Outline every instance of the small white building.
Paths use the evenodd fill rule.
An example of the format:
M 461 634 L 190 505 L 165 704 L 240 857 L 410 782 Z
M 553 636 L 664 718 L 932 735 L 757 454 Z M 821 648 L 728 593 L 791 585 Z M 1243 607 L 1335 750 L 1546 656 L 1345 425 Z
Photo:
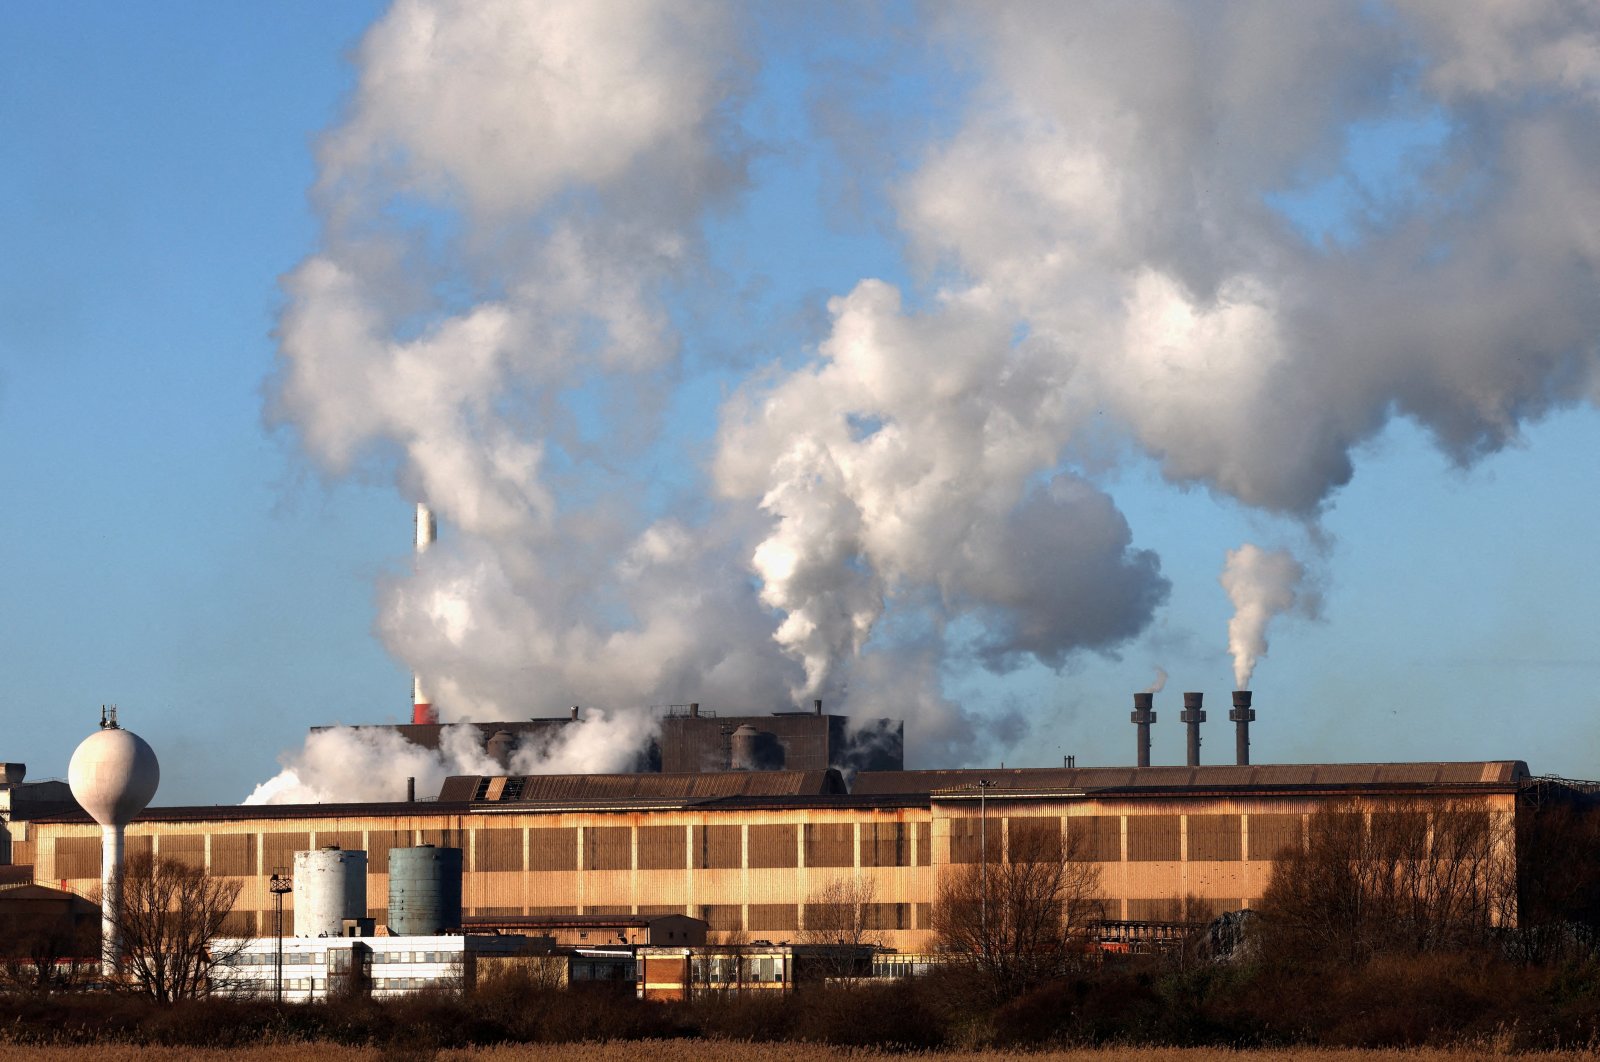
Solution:
M 531 941 L 518 936 L 422 936 L 282 938 L 282 988 L 284 1001 L 301 1002 L 324 999 L 331 993 L 348 992 L 383 998 L 426 990 L 459 991 L 474 984 L 479 957 L 509 957 L 528 954 Z M 214 954 L 229 956 L 212 968 L 213 989 L 224 994 L 272 997 L 276 991 L 278 938 L 217 941 Z

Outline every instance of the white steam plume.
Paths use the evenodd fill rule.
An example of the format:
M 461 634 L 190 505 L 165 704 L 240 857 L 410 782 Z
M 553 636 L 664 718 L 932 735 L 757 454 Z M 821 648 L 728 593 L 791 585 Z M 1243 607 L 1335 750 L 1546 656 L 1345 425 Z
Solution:
M 1164 688 L 1168 680 L 1168 672 L 1163 668 L 1159 666 L 1155 668 L 1156 676 L 1150 685 L 1141 692 L 1153 694 L 1161 692 Z
M 1378 10 L 1333 1 L 1294 5 L 1137 0 L 1119 4 L 985 3 L 937 8 L 948 45 L 975 60 L 977 86 L 961 122 L 894 193 L 905 235 L 947 285 L 912 311 L 893 287 L 869 279 L 832 304 L 834 325 L 815 362 L 741 395 L 728 409 L 716 475 L 725 495 L 758 500 L 774 525 L 753 556 L 766 602 L 786 615 L 777 640 L 806 667 L 805 694 L 839 680 L 895 601 L 932 602 L 936 625 L 967 615 L 981 619 L 980 658 L 999 669 L 1030 656 L 1052 666 L 1083 647 L 1108 651 L 1143 628 L 1166 592 L 1153 556 L 1135 551 L 1114 502 L 1069 469 L 1119 433 L 1159 462 L 1166 477 L 1310 522 L 1353 471 L 1351 452 L 1399 413 L 1425 425 L 1448 455 L 1464 464 L 1515 439 L 1522 422 L 1600 393 L 1600 137 L 1600 8 L 1562 3 L 1400 3 Z M 1331 183 L 1350 192 L 1338 239 L 1309 238 L 1272 205 Z M 1347 149 L 1355 134 L 1378 125 L 1411 139 L 1396 179 L 1373 191 Z
M 451 532 L 408 576 L 384 586 L 377 625 L 391 651 L 428 678 L 442 719 L 518 717 L 574 702 L 628 705 L 687 699 L 765 706 L 784 696 L 789 666 L 766 636 L 768 621 L 748 584 L 725 576 L 743 554 L 740 518 L 648 516 L 632 503 L 649 484 L 627 461 L 649 443 L 680 349 L 662 294 L 703 272 L 702 216 L 731 202 L 744 183 L 745 144 L 729 116 L 741 90 L 742 47 L 735 8 L 692 0 L 561 0 L 532 6 L 507 0 L 400 0 L 369 32 L 359 48 L 360 84 L 347 120 L 323 140 L 316 196 L 323 218 L 323 247 L 289 275 L 271 412 L 329 472 L 340 475 L 363 463 L 393 461 L 404 493 L 427 500 Z
M 439 750 L 429 750 L 411 743 L 394 730 L 370 727 L 331 727 L 310 732 L 300 750 L 281 756 L 282 772 L 257 786 L 243 802 L 247 805 L 273 804 L 394 801 L 406 798 L 406 778 L 414 778 L 419 795 L 437 794 L 445 776 L 461 774 L 496 774 L 503 773 L 483 749 L 481 735 L 474 726 L 462 725 L 443 728 Z
M 1225 565 L 1219 580 L 1236 610 L 1229 623 L 1229 649 L 1233 657 L 1236 689 L 1249 689 L 1255 666 L 1268 650 L 1267 629 L 1273 618 L 1296 606 L 1305 570 L 1287 550 L 1267 551 L 1248 543 L 1227 552 Z
M 1524 423 L 1600 394 L 1600 7 L 1553 0 L 1397 0 L 1391 3 L 1134 0 L 1118 4 L 985 1 L 932 7 L 929 31 L 953 51 L 971 89 L 935 138 L 900 158 L 845 159 L 857 174 L 904 174 L 889 192 L 905 242 L 934 282 L 911 292 L 869 277 L 838 293 L 816 354 L 747 382 L 726 402 L 709 477 L 721 504 L 638 506 L 649 479 L 627 460 L 650 443 L 680 362 L 670 295 L 725 291 L 705 265 L 705 219 L 738 204 L 752 139 L 737 121 L 751 43 L 782 49 L 790 38 L 741 32 L 769 9 L 671 1 L 542 3 L 401 0 L 362 43 L 358 97 L 321 152 L 322 247 L 288 277 L 273 412 L 332 475 L 391 459 L 405 493 L 426 498 L 458 535 L 382 594 L 379 628 L 395 655 L 434 679 L 444 718 L 525 710 L 530 687 L 545 704 L 689 700 L 764 706 L 819 695 L 858 714 L 906 716 L 910 750 L 970 758 L 980 727 L 942 692 L 949 671 L 975 661 L 996 671 L 1117 650 L 1146 629 L 1169 586 L 1096 474 L 1123 444 L 1156 460 L 1167 479 L 1310 523 L 1353 473 L 1352 452 L 1400 415 L 1419 424 L 1463 464 L 1515 441 Z M 1280 205 L 1329 192 L 1349 206 L 1321 233 L 1297 227 Z M 1351 145 L 1374 128 L 1409 144 L 1375 182 Z M 903 134 L 840 139 L 840 153 L 891 151 Z M 874 107 L 855 93 L 832 93 L 818 107 Z M 871 124 L 819 114 L 819 128 L 850 130 Z M 861 32 L 844 11 L 828 32 Z
M 512 774 L 556 774 L 617 773 L 631 770 L 637 758 L 659 731 L 659 722 L 647 711 L 613 711 L 595 710 L 577 722 L 561 727 L 552 741 L 536 748 L 520 746 L 513 752 L 510 766 Z

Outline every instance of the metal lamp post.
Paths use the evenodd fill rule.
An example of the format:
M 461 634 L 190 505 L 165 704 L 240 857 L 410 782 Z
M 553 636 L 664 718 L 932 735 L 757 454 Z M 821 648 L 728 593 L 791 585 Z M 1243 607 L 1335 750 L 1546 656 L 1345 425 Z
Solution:
M 269 880 L 268 887 L 273 896 L 274 904 L 274 933 L 276 940 L 275 965 L 275 999 L 278 1004 L 282 1004 L 283 970 L 283 896 L 292 890 L 292 879 L 281 867 L 276 869 Z

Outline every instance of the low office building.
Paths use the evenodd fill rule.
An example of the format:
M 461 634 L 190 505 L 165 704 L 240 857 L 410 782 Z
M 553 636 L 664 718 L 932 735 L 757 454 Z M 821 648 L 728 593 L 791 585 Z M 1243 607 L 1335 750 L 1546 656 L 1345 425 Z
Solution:
M 538 946 L 523 938 L 470 935 L 445 936 L 282 938 L 282 996 L 285 1001 L 304 1002 L 342 994 L 367 994 L 382 998 L 429 990 L 458 991 L 469 989 L 498 961 L 536 954 Z M 220 939 L 213 948 L 218 960 L 210 975 L 214 989 L 225 994 L 271 997 L 278 991 L 279 940 L 275 938 Z

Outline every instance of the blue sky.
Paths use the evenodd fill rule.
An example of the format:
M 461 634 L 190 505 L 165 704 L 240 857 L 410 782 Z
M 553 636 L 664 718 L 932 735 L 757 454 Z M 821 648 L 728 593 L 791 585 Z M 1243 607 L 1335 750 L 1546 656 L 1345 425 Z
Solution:
M 743 143 L 704 149 L 734 177 L 659 218 L 628 179 L 594 176 L 601 227 L 618 217 L 685 237 L 696 263 L 643 278 L 668 323 L 637 375 L 585 367 L 614 337 L 512 365 L 482 417 L 546 447 L 541 472 L 520 486 L 550 491 L 568 523 L 479 526 L 441 500 L 441 569 L 410 573 L 410 506 L 436 466 L 393 426 L 367 427 L 352 461 L 333 460 L 307 427 L 344 407 L 274 402 L 314 342 L 280 341 L 286 277 L 317 254 L 348 266 L 366 251 L 313 196 L 319 138 L 360 123 L 421 150 L 381 101 L 356 102 L 357 45 L 383 4 L 168 5 L 146 8 L 13 4 L 0 11 L 0 475 L 9 759 L 56 777 L 103 703 L 115 703 L 163 759 L 162 803 L 236 803 L 298 747 L 308 726 L 407 719 L 411 664 L 436 670 L 460 717 L 555 715 L 571 700 L 610 709 L 715 697 L 682 680 L 697 655 L 662 664 L 669 688 L 586 688 L 583 678 L 630 664 L 596 650 L 593 673 L 534 649 L 550 629 L 627 630 L 654 647 L 651 600 L 676 601 L 683 581 L 727 584 L 698 606 L 734 631 L 710 659 L 776 660 L 765 677 L 727 681 L 721 710 L 780 710 L 805 689 L 886 714 L 920 696 L 958 705 L 970 727 L 922 755 L 1022 765 L 1126 763 L 1131 757 L 1130 694 L 1171 673 L 1157 701 L 1156 763 L 1182 760 L 1179 690 L 1208 692 L 1207 761 L 1228 760 L 1229 600 L 1217 580 L 1226 552 L 1247 542 L 1294 551 L 1321 613 L 1278 615 L 1255 673 L 1257 761 L 1526 758 L 1537 772 L 1600 774 L 1600 662 L 1591 615 L 1600 581 L 1592 540 L 1600 416 L 1570 375 L 1595 368 L 1593 247 L 1530 249 L 1513 233 L 1466 254 L 1440 188 L 1494 204 L 1494 149 L 1526 134 L 1514 112 L 1398 77 L 1387 101 L 1353 103 L 1295 158 L 1245 171 L 1262 185 L 1216 208 L 1236 229 L 1149 239 L 1142 269 L 1169 268 L 1205 308 L 1212 261 L 1255 239 L 1230 276 L 1300 254 L 1307 319 L 1361 306 L 1360 279 L 1393 268 L 1402 238 L 1517 276 L 1565 260 L 1575 291 L 1506 305 L 1536 324 L 1570 313 L 1577 352 L 1513 380 L 1491 367 L 1528 361 L 1539 342 L 1503 348 L 1457 388 L 1447 343 L 1408 370 L 1327 392 L 1379 418 L 1344 437 L 1354 476 L 1316 481 L 1311 511 L 1233 475 L 1260 453 L 1174 471 L 1174 454 L 1209 452 L 1196 418 L 1063 428 L 1060 448 L 1017 482 L 1026 491 L 1068 472 L 1115 502 L 1137 551 L 1154 551 L 1168 588 L 1153 606 L 1081 601 L 1068 616 L 1028 597 L 986 556 L 968 573 L 867 528 L 827 597 L 747 563 L 762 542 L 822 558 L 800 502 L 757 505 L 788 488 L 747 469 L 796 438 L 758 418 L 739 436 L 731 408 L 849 393 L 808 382 L 857 283 L 875 277 L 901 290 L 905 318 L 928 324 L 927 355 L 895 375 L 935 375 L 964 358 L 957 314 L 1013 280 L 982 240 L 1011 217 L 1049 208 L 1023 199 L 974 204 L 960 145 L 1011 145 L 1061 91 L 1096 100 L 1093 69 L 1065 88 L 1025 80 L 1030 56 L 1000 30 L 983 50 L 912 9 L 836 10 L 812 23 L 764 8 L 731 41 L 743 86 L 722 112 Z M 569 573 L 606 567 L 667 518 L 712 545 L 645 589 L 596 577 L 593 603 L 537 614 L 540 595 L 587 597 L 547 571 L 473 598 L 490 573 L 517 571 L 518 543 Z M 491 263 L 548 250 L 538 234 L 495 253 L 446 246 L 415 266 L 472 303 L 544 272 Z M 828 643 L 821 672 L 801 674 L 802 644 L 771 641 L 785 614 L 829 611 L 858 594 L 888 603 L 866 634 Z M 1088 335 L 1085 319 L 1053 316 L 1057 296 L 1015 287 L 1000 329 L 1016 336 Z M 1056 655 L 1021 652 L 1007 670 L 984 669 L 971 648 L 988 629 L 1038 621 Z M 1461 410 L 1499 386 L 1509 442 L 1440 449 Z M 515 226 L 425 182 L 409 187 L 445 225 L 505 233 Z M 1432 280 L 1422 317 L 1482 301 L 1467 267 Z M 1356 352 L 1332 343 L 1270 384 L 1290 391 Z M 1134 633 L 1087 645 L 1095 609 L 1126 609 Z M 1597 95 L 1579 86 L 1549 121 L 1594 125 Z M 557 196 L 518 207 L 537 233 L 568 218 Z M 1073 379 L 1102 378 L 1107 412 L 1127 394 L 1083 353 Z M 1183 164 L 1201 176 L 1230 173 L 1203 142 Z M 879 505 L 849 475 L 829 504 Z M 421 297 L 422 333 L 460 309 Z M 466 643 L 437 634 L 452 608 L 465 612 Z M 1346 83 L 1383 48 L 1351 44 Z M 970 193 L 935 212 L 934 177 Z M 592 178 L 581 159 L 565 170 L 568 194 Z M 842 468 L 869 458 L 820 438 Z M 1537 215 L 1484 215 L 1526 233 Z M 367 207 L 400 195 L 372 177 Z M 1254 99 L 1251 126 L 1270 128 L 1271 108 Z M 1244 409 L 1276 409 L 1270 387 Z M 1169 223 L 1153 192 L 1149 227 Z

